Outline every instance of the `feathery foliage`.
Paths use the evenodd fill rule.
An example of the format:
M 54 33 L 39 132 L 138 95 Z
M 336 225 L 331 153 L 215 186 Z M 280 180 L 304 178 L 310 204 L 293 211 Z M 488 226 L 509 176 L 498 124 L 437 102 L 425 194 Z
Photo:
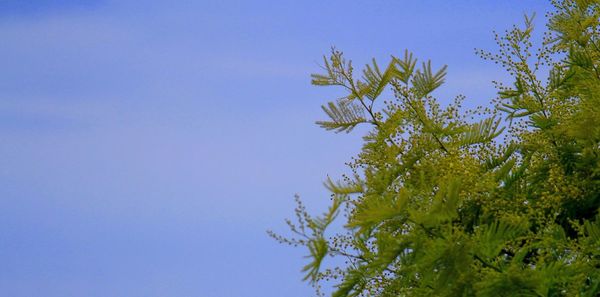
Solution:
M 329 102 L 327 106 L 322 106 L 323 111 L 330 117 L 330 121 L 317 121 L 316 123 L 320 126 L 328 130 L 334 130 L 337 132 L 349 132 L 359 124 L 367 122 L 364 115 L 364 111 L 362 107 L 348 100 L 344 99 L 336 102 Z
M 445 82 L 446 66 L 434 70 L 429 61 L 418 68 L 416 59 L 407 51 L 402 58 L 392 57 L 384 70 L 374 61 L 365 67 L 360 78 L 355 78 L 353 65 L 337 49 L 324 59 L 324 74 L 312 75 L 314 85 L 342 87 L 347 95 L 322 107 L 330 120 L 316 123 L 329 130 L 349 132 L 358 125 L 369 124 L 371 129 L 365 137 L 362 152 L 349 164 L 353 177 L 337 182 L 327 179 L 325 185 L 332 193 L 332 206 L 323 216 L 312 218 L 299 200 L 296 212 L 298 223 L 287 222 L 294 236 L 286 237 L 271 233 L 280 242 L 308 247 L 310 262 L 302 270 L 321 296 L 320 281 L 336 281 L 335 296 L 600 296 L 600 99 L 600 0 L 553 0 L 555 11 L 548 14 L 548 30 L 538 46 L 532 41 L 533 17 L 525 17 L 524 26 L 515 26 L 503 35 L 497 34 L 498 52 L 477 51 L 481 58 L 500 64 L 513 78 L 509 84 L 494 82 L 499 96 L 491 102 L 493 107 L 462 111 L 460 97 L 443 107 L 432 94 Z M 343 212 L 343 230 L 325 236 L 326 228 Z M 328 256 L 346 259 L 346 265 L 332 267 L 325 264 Z M 394 93 L 393 99 L 380 102 L 386 88 Z

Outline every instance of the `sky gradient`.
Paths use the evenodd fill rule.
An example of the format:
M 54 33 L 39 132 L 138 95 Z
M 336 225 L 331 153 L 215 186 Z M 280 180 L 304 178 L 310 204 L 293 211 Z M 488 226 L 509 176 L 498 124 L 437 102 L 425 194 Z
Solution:
M 483 104 L 495 95 L 490 80 L 506 78 L 501 69 L 476 57 L 474 48 L 494 49 L 492 29 L 501 31 L 521 21 L 523 13 L 538 12 L 538 24 L 550 6 L 543 0 L 473 1 L 392 0 L 262 1 L 72 1 L 0 1 L 0 204 L 0 296 L 105 296 L 142 297 L 175 296 L 225 297 L 230 296 L 313 296 L 313 290 L 300 280 L 305 251 L 279 245 L 265 235 L 268 228 L 285 233 L 284 218 L 293 216 L 293 194 L 299 193 L 311 209 L 322 211 L 329 198 L 321 183 L 329 175 L 335 177 L 346 171 L 344 163 L 360 149 L 360 134 L 335 134 L 320 130 L 313 121 L 324 118 L 319 105 L 342 94 L 339 90 L 310 87 L 310 73 L 318 72 L 321 57 L 334 45 L 361 66 L 375 56 L 383 65 L 391 54 L 400 55 L 407 49 L 438 66 L 448 64 L 447 84 L 437 93 L 443 103 L 462 93 L 467 96 L 467 105 Z

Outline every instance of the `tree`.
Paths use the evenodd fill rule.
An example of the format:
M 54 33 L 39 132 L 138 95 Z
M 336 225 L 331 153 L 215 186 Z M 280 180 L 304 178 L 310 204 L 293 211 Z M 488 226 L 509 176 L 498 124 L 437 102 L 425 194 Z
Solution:
M 349 132 L 358 125 L 372 125 L 360 153 L 350 164 L 351 174 L 338 181 L 328 179 L 324 184 L 332 193 L 332 205 L 323 216 L 314 217 L 308 214 L 300 199 L 296 211 L 298 222 L 287 221 L 295 237 L 286 237 L 271 233 L 280 242 L 308 247 L 311 261 L 304 268 L 306 279 L 315 285 L 319 294 L 319 281 L 337 281 L 335 296 L 599 296 L 600 290 L 600 117 L 600 0 L 556 0 L 541 45 L 534 47 L 532 39 L 532 18 L 526 16 L 524 26 L 514 27 L 496 38 L 499 48 L 497 53 L 477 51 L 483 58 L 500 64 L 513 78 L 512 85 L 496 84 L 499 96 L 491 106 L 462 111 L 460 95 L 453 103 L 443 107 L 431 94 L 444 83 L 445 67 L 434 71 L 429 61 L 417 68 L 417 60 L 407 51 L 403 57 L 393 57 L 384 69 L 374 61 L 363 69 L 361 78 L 356 78 L 352 63 L 336 50 L 324 59 L 325 74 L 312 75 L 314 86 L 341 86 L 347 93 L 343 98 L 322 106 L 329 120 L 317 122 L 323 128 L 340 132 Z M 327 256 L 346 259 L 346 265 L 322 269 L 321 265 Z M 340 212 L 345 227 L 331 236 L 325 232 Z M 385 89 L 393 90 L 394 100 L 382 102 L 377 101 Z M 541 79 L 543 71 L 548 79 Z

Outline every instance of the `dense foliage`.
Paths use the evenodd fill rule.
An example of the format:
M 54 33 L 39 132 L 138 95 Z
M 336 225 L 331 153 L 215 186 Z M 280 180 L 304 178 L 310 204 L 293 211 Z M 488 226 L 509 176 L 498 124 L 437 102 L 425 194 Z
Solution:
M 384 69 L 374 62 L 364 68 L 358 79 L 351 62 L 335 49 L 324 61 L 325 74 L 313 75 L 313 84 L 321 86 L 340 86 L 347 92 L 344 98 L 322 107 L 330 119 L 317 123 L 328 130 L 349 132 L 358 125 L 372 125 L 361 152 L 351 163 L 352 174 L 337 181 L 327 180 L 325 184 L 332 193 L 332 206 L 323 216 L 315 217 L 308 214 L 300 201 L 296 210 L 298 222 L 286 221 L 295 235 L 291 238 L 270 234 L 284 243 L 307 246 L 312 260 L 304 268 L 306 278 L 318 288 L 320 280 L 337 283 L 334 296 L 600 296 L 600 288 L 600 172 L 600 0 L 553 0 L 556 10 L 548 15 L 548 29 L 538 47 L 532 43 L 532 18 L 526 18 L 524 26 L 517 26 L 495 37 L 500 49 L 494 53 L 478 51 L 481 56 L 502 66 L 514 78 L 511 84 L 496 83 L 499 95 L 488 108 L 462 111 L 460 95 L 453 103 L 442 105 L 431 94 L 444 83 L 445 67 L 435 71 L 428 61 L 418 68 L 416 59 L 408 52 L 401 58 L 393 57 Z M 325 231 L 340 212 L 344 221 L 344 231 L 331 235 Z M 346 265 L 321 268 L 327 256 L 345 259 Z M 394 99 L 379 103 L 379 98 L 385 89 L 393 91 Z

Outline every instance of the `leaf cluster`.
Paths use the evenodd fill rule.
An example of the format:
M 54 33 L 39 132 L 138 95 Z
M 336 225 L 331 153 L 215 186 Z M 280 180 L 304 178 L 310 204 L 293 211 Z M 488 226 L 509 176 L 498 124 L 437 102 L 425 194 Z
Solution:
M 306 279 L 317 285 L 322 280 L 336 280 L 335 296 L 597 296 L 600 292 L 600 70 L 600 0 L 557 0 L 552 2 L 556 10 L 548 14 L 548 29 L 538 47 L 533 40 L 533 17 L 526 16 L 524 24 L 497 35 L 498 52 L 477 51 L 483 58 L 500 64 L 511 76 L 511 84 L 495 83 L 499 97 L 491 102 L 494 107 L 463 111 L 460 97 L 443 107 L 433 94 L 445 81 L 446 66 L 434 70 L 429 61 L 418 67 L 417 60 L 407 51 L 402 58 L 393 56 L 383 69 L 374 61 L 364 67 L 359 78 L 355 77 L 353 64 L 335 49 L 324 60 L 324 73 L 312 76 L 314 85 L 342 87 L 346 95 L 323 106 L 328 120 L 316 122 L 324 128 L 338 132 L 349 132 L 358 125 L 371 125 L 359 155 L 349 163 L 353 178 L 345 177 L 340 181 L 326 180 L 325 185 L 332 193 L 332 207 L 320 217 L 311 218 L 298 199 L 297 217 L 300 225 L 288 223 L 296 237 L 273 236 L 281 242 L 308 247 L 310 262 L 304 268 Z M 344 230 L 327 237 L 324 232 L 342 212 Z M 346 265 L 321 269 L 327 256 L 344 258 Z M 380 102 L 386 88 L 394 97 Z

